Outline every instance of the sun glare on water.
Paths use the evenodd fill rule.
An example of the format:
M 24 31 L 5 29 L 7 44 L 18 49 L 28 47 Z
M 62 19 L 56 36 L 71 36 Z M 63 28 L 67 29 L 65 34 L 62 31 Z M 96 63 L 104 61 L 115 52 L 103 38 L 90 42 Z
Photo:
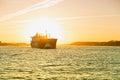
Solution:
M 58 25 L 57 21 L 54 20 L 49 18 L 42 18 L 38 19 L 35 19 L 30 21 L 26 27 L 25 26 L 24 34 L 27 39 L 27 42 L 29 38 L 30 40 L 30 37 L 34 35 L 38 32 L 39 33 L 46 34 L 46 33 L 50 34 L 50 37 L 53 38 L 62 39 L 63 34 L 63 30 L 61 29 L 59 23 Z

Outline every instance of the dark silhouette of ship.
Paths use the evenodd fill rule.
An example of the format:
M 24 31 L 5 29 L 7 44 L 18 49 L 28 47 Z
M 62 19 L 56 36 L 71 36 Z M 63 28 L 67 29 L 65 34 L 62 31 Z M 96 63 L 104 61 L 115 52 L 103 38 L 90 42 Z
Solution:
M 47 32 L 46 35 L 44 35 L 36 33 L 36 35 L 34 36 L 32 36 L 31 45 L 32 48 L 36 48 L 47 49 L 56 49 L 57 38 L 56 40 L 56 38 L 52 38 L 48 37 L 48 36 Z

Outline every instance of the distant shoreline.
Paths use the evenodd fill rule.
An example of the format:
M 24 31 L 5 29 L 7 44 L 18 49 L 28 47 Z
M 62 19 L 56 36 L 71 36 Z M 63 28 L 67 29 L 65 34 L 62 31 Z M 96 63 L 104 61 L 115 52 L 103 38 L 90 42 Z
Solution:
M 72 45 L 85 46 L 120 46 L 120 41 L 109 41 L 107 42 L 74 42 L 69 45 Z
M 79 46 L 120 46 L 120 41 L 114 41 L 100 42 L 82 42 L 78 41 L 80 42 L 75 42 L 68 44 L 60 44 L 62 45 L 66 45 Z M 13 43 L 1 42 L 0 40 L 0 46 L 30 46 L 30 44 L 26 43 Z M 59 45 L 59 44 L 58 43 L 58 45 Z
M 30 44 L 24 43 L 11 43 L 1 42 L 0 40 L 0 46 L 30 46 Z

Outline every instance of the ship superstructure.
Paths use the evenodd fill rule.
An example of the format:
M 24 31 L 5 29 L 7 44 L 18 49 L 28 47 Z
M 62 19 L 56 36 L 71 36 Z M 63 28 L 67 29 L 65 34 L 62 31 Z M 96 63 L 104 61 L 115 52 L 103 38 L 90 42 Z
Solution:
M 56 38 L 52 38 L 48 37 L 48 34 L 44 35 L 36 33 L 36 35 L 34 36 L 32 36 L 31 45 L 32 48 L 36 48 L 47 49 L 55 49 L 56 47 L 57 39 Z

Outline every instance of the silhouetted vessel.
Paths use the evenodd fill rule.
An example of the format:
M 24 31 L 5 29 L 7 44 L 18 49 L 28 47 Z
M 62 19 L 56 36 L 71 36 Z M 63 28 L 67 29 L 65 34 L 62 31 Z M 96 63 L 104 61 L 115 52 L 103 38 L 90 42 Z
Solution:
M 49 39 L 47 34 L 45 35 L 39 34 L 37 32 L 35 36 L 32 36 L 31 45 L 32 48 L 36 48 L 47 49 L 55 49 L 56 47 L 57 39 L 55 38 L 50 38 L 49 36 Z

